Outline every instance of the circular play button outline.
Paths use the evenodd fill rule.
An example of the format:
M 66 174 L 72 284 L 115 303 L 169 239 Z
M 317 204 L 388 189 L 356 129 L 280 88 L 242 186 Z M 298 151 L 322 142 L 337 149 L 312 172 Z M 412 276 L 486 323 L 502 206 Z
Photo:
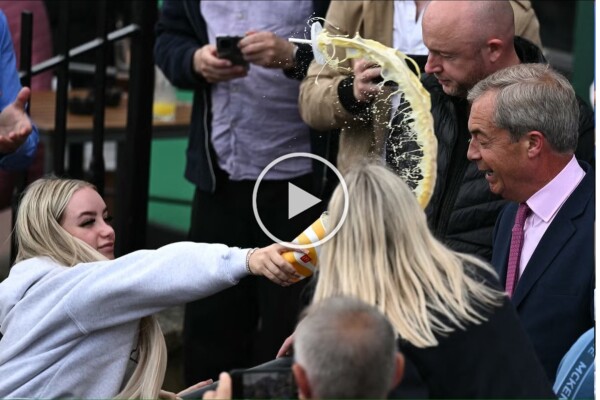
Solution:
M 309 249 L 323 244 L 330 240 L 339 230 L 343 224 L 347 216 L 349 205 L 349 198 L 347 186 L 342 175 L 332 163 L 322 157 L 310 153 L 302 152 L 297 152 L 284 155 L 279 157 L 267 165 L 259 175 L 254 185 L 252 197 L 252 204 L 254 216 L 262 231 L 273 241 L 284 245 L 290 248 L 299 250 L 304 249 Z M 331 169 L 337 176 L 344 193 L 344 207 L 342 216 L 336 227 L 323 238 L 313 243 L 303 245 L 281 240 L 270 232 L 263 223 L 258 212 L 257 201 L 257 194 L 259 186 L 264 177 L 273 166 L 285 160 L 297 157 L 304 157 L 314 159 L 321 162 Z

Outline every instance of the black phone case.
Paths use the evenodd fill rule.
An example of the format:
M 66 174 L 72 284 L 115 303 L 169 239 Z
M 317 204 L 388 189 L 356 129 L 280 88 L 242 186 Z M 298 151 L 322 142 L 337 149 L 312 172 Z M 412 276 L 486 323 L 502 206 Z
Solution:
M 217 53 L 218 57 L 229 60 L 235 65 L 248 66 L 248 62 L 244 59 L 240 49 L 238 48 L 238 44 L 242 37 L 240 36 L 220 36 L 216 38 L 217 49 Z

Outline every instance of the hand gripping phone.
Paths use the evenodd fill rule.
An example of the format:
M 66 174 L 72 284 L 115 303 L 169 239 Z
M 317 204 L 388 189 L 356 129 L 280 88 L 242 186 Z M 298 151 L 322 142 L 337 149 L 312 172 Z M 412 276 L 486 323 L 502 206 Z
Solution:
M 238 36 L 217 36 L 216 39 L 217 54 L 219 58 L 230 60 L 234 65 L 240 65 L 248 68 L 248 62 L 244 59 L 240 49 L 239 50 L 238 43 L 244 37 Z

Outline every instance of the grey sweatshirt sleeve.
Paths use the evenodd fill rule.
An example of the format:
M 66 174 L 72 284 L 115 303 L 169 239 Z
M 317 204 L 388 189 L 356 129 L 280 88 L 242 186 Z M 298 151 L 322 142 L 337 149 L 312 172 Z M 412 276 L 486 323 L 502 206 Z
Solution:
M 63 273 L 73 274 L 73 287 L 63 298 L 66 311 L 83 333 L 116 325 L 156 313 L 162 309 L 206 297 L 234 285 L 247 274 L 245 267 L 246 250 L 231 248 L 224 245 L 183 242 L 165 246 L 157 250 L 141 250 L 114 260 L 82 264 L 76 266 Z

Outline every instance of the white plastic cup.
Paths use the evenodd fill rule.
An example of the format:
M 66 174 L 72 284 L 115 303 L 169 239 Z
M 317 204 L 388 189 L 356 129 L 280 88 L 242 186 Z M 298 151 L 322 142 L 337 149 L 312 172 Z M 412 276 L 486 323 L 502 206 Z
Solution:
M 153 100 L 153 118 L 158 121 L 171 122 L 175 120 L 176 114 L 176 93 L 175 89 L 164 75 L 160 69 L 156 66 L 155 71 L 154 102 Z

